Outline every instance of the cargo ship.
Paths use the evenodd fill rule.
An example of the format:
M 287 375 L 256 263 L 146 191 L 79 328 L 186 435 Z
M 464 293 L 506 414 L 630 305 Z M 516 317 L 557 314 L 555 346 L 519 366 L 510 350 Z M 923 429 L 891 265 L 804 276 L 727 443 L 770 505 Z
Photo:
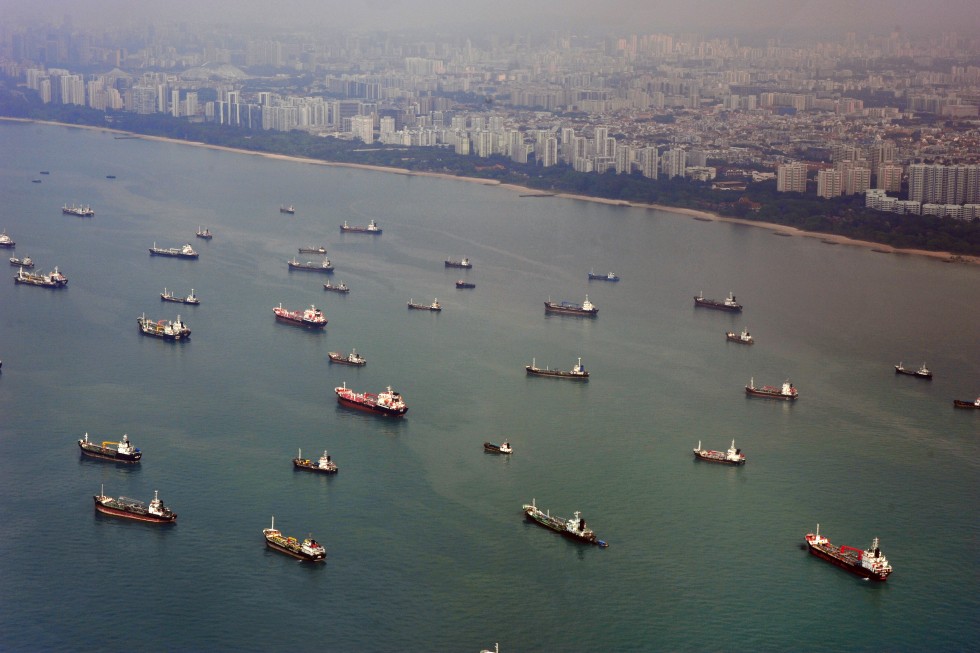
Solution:
M 769 385 L 758 387 L 754 386 L 754 377 L 750 379 L 750 384 L 745 387 L 746 394 L 750 396 L 784 400 L 796 400 L 798 397 L 798 391 L 789 381 L 785 381 L 780 388 Z
M 278 212 L 285 214 L 291 214 L 289 215 L 295 214 L 295 209 L 293 205 L 281 205 Z
M 954 407 L 958 408 L 969 409 L 980 409 L 980 397 L 973 401 L 965 400 L 953 400 Z
M 140 462 L 142 454 L 139 448 L 134 448 L 125 433 L 119 442 L 110 441 L 103 441 L 100 445 L 90 441 L 87 431 L 83 438 L 77 441 L 82 454 L 92 457 L 122 463 L 132 464 Z
M 154 322 L 143 314 L 137 319 L 140 331 L 145 335 L 151 336 L 167 340 L 175 341 L 189 338 L 191 331 L 178 315 L 175 321 L 161 320 Z
M 367 226 L 350 226 L 346 220 L 340 227 L 340 231 L 343 233 L 365 233 L 373 235 L 379 235 L 382 233 L 382 229 L 377 224 L 374 220 L 370 220 Z
M 741 312 L 743 307 L 737 303 L 735 295 L 730 292 L 727 298 L 721 301 L 712 299 L 707 299 L 703 297 L 703 293 L 699 293 L 699 295 L 694 297 L 695 306 L 727 311 L 734 312 Z
M 598 312 L 598 308 L 593 305 L 589 300 L 588 295 L 586 295 L 584 302 L 580 304 L 565 301 L 559 302 L 553 302 L 550 299 L 544 303 L 546 313 L 552 313 L 564 315 L 568 315 L 588 317 L 595 317 Z
M 536 360 L 532 357 L 532 364 L 524 366 L 528 375 L 586 381 L 589 379 L 589 372 L 583 367 L 580 356 L 576 365 L 570 371 L 560 370 L 552 370 L 549 368 L 538 368 L 536 365 Z
M 608 546 L 606 542 L 599 540 L 593 531 L 587 527 L 585 520 L 581 517 L 581 513 L 577 510 L 571 519 L 566 519 L 550 515 L 550 512 L 543 512 L 536 507 L 534 499 L 532 499 L 532 504 L 523 505 L 523 511 L 527 519 L 569 538 L 580 542 L 597 545 L 601 547 Z
M 62 209 L 63 214 L 72 215 L 79 217 L 92 217 L 95 215 L 95 211 L 89 206 L 77 206 L 74 204 L 71 205 L 65 204 Z
M 327 273 L 327 274 L 332 273 L 334 269 L 329 259 L 325 257 L 321 263 L 311 262 L 313 261 L 300 262 L 294 257 L 293 259 L 287 262 L 289 270 L 300 270 Z
M 8 248 L 6 249 L 14 248 L 16 244 L 10 236 L 4 231 L 0 232 L 0 248 Z
M 900 374 L 913 376 L 924 379 L 931 380 L 934 374 L 927 368 L 924 362 L 919 369 L 915 370 L 906 368 L 905 369 L 901 361 L 900 363 L 894 366 L 896 374 Z
M 327 249 L 323 246 L 304 246 L 298 248 L 298 253 L 316 254 L 325 255 L 327 254 Z
M 483 442 L 484 451 L 488 453 L 501 454 L 511 454 L 513 450 L 509 442 L 505 441 L 500 445 L 490 442 Z
M 165 288 L 161 295 L 161 300 L 170 302 L 194 305 L 200 304 L 200 300 L 194 293 L 194 289 L 191 290 L 190 294 L 185 297 L 176 296 Z
M 331 363 L 353 366 L 362 366 L 366 365 L 366 359 L 359 355 L 356 351 L 356 349 L 354 349 L 348 354 L 337 352 L 328 352 L 328 358 Z
M 590 271 L 588 277 L 590 281 L 594 280 L 603 281 L 613 282 L 617 282 L 621 279 L 614 273 L 610 272 L 606 274 L 596 273 L 594 271 Z
M 736 449 L 733 438 L 730 448 L 725 452 L 702 449 L 700 440 L 697 447 L 693 451 L 695 458 L 709 462 L 733 465 L 741 465 L 746 462 L 746 458 L 737 447 Z
M 885 581 L 893 570 L 887 559 L 880 551 L 878 537 L 874 538 L 870 547 L 866 551 L 845 545 L 837 546 L 832 544 L 829 539 L 820 535 L 818 523 L 816 533 L 809 533 L 805 535 L 805 541 L 810 553 L 857 575 L 877 581 Z
M 14 277 L 15 283 L 51 288 L 61 288 L 66 286 L 68 282 L 68 278 L 60 272 L 57 265 L 50 274 L 45 274 L 40 271 L 36 272 L 26 272 L 23 267 L 19 268 L 17 276 Z
M 476 287 L 475 283 L 467 282 L 463 280 L 457 280 L 455 283 L 455 287 L 458 289 L 472 289 Z
M 389 386 L 382 393 L 359 393 L 347 388 L 345 383 L 340 387 L 336 387 L 335 391 L 339 403 L 343 406 L 391 417 L 402 417 L 407 413 L 408 408 L 402 396 Z
M 189 243 L 179 247 L 163 248 L 157 247 L 155 241 L 153 245 L 149 250 L 150 254 L 154 256 L 161 256 L 191 259 L 199 258 L 199 254 L 193 249 Z
M 313 472 L 330 474 L 338 472 L 338 466 L 332 460 L 325 449 L 323 454 L 316 462 L 302 457 L 301 450 L 298 450 L 298 457 L 293 459 L 294 468 Z
M 277 320 L 293 325 L 311 328 L 324 328 L 328 321 L 323 315 L 321 310 L 312 305 L 303 311 L 293 311 L 283 308 L 281 302 L 278 307 L 274 307 L 273 310 Z
M 446 268 L 456 268 L 471 269 L 473 266 L 469 259 L 466 257 L 464 257 L 460 260 L 448 259 L 444 262 Z
M 727 341 L 750 345 L 754 344 L 754 340 L 750 333 L 744 327 L 741 333 L 736 334 L 735 332 L 731 331 L 726 332 L 726 339 Z
M 160 501 L 156 490 L 154 498 L 147 507 L 144 502 L 124 497 L 114 498 L 104 495 L 104 489 L 100 494 L 93 496 L 95 508 L 98 512 L 113 516 L 153 523 L 174 523 L 178 515 Z
M 341 294 L 346 294 L 350 292 L 349 287 L 342 281 L 337 285 L 332 285 L 329 281 L 323 284 L 323 286 L 325 291 L 335 292 Z
M 301 544 L 296 538 L 283 536 L 281 532 L 274 527 L 274 516 L 270 527 L 262 530 L 268 547 L 299 559 L 316 562 L 325 560 L 326 554 L 325 548 L 311 537 L 303 540 Z
M 16 257 L 10 257 L 9 260 L 11 266 L 15 266 L 27 269 L 34 269 L 35 264 L 32 258 L 27 256 L 21 258 L 14 256 Z
M 442 309 L 441 305 L 436 298 L 431 304 L 423 304 L 415 303 L 414 300 L 410 299 L 407 304 L 408 308 L 414 310 L 425 310 L 435 312 L 440 312 Z
M 207 240 L 213 239 L 213 235 L 208 228 L 204 228 L 203 230 L 200 226 L 199 229 L 196 233 L 196 237 Z

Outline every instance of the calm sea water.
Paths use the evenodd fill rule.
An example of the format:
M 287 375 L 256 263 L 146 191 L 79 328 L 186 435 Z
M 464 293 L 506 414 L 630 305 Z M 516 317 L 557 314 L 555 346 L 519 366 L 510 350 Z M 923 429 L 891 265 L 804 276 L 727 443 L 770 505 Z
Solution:
M 0 650 L 187 650 L 476 651 L 500 643 L 501 651 L 808 650 L 975 650 L 980 639 L 977 554 L 980 411 L 956 411 L 950 400 L 980 395 L 980 269 L 770 234 L 764 230 L 557 198 L 535 199 L 477 184 L 308 165 L 59 127 L 0 123 L 0 224 L 45 271 L 57 264 L 71 282 L 60 292 L 0 282 L 0 582 Z M 876 536 L 896 570 L 886 584 L 867 583 L 808 555 L 799 544 L 817 524 L 834 542 L 864 547 Z M 155 527 L 95 516 L 90 496 L 104 492 L 149 500 L 155 490 L 180 515 L 176 527 Z M 579 510 L 610 548 L 582 547 L 522 521 L 521 505 L 531 500 L 563 516 Z M 399 389 L 411 407 L 406 419 L 394 422 L 338 408 L 332 389 L 342 383 L 363 390 Z M 327 564 L 312 566 L 266 550 L 261 534 L 273 515 L 284 532 L 325 542 Z M 94 440 L 116 440 L 125 432 L 145 454 L 134 469 L 80 459 L 75 441 L 87 431 Z M 287 271 L 286 261 L 305 245 L 325 245 L 349 296 L 325 293 L 320 275 Z M 175 345 L 140 336 L 135 319 L 144 312 L 155 319 L 182 317 L 194 331 L 191 341 Z M 276 324 L 271 308 L 321 306 L 330 322 L 322 334 Z M 745 398 L 742 388 L 752 376 L 757 383 L 795 382 L 802 397 L 793 405 Z M 737 470 L 693 462 L 694 445 L 725 449 L 733 437 L 750 462 Z M 593 375 L 588 385 L 525 377 L 524 364 L 570 368 L 579 356 Z M 306 457 L 328 449 L 341 470 L 330 479 L 292 471 L 290 460 L 301 447 Z M 596 320 L 544 316 L 544 299 L 582 301 L 586 294 L 601 309 Z M 746 307 L 742 316 L 693 309 L 692 295 L 722 297 L 731 289 Z M 170 247 L 189 242 L 202 253 L 197 262 L 149 257 L 152 243 Z M 369 361 L 361 370 L 327 364 L 326 352 L 356 347 Z M 383 236 L 340 235 L 339 223 L 380 222 Z M 898 361 L 935 370 L 932 383 L 893 374 Z M 724 342 L 724 331 L 747 326 L 757 340 L 752 348 Z M 512 457 L 485 456 L 481 442 L 507 439 L 516 448 Z M 197 307 L 161 303 L 163 287 L 202 299 Z M 442 314 L 407 311 L 405 302 L 439 297 Z M 64 202 L 92 204 L 92 220 L 61 215 Z M 445 270 L 442 260 L 466 256 L 475 263 L 471 271 Z M 619 273 L 621 283 L 587 282 L 592 269 Z M 200 225 L 216 234 L 210 243 L 193 238 Z M 477 284 L 475 291 L 454 290 L 461 275 Z M 278 213 L 282 203 L 296 204 L 293 217 Z

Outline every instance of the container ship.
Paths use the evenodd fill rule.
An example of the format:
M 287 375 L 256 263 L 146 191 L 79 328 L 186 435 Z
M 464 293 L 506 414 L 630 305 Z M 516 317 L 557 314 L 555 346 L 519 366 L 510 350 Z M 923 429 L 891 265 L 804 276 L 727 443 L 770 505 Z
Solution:
M 893 570 L 887 559 L 880 551 L 878 537 L 874 538 L 868 550 L 862 550 L 845 545 L 837 546 L 832 544 L 829 539 L 820 535 L 818 523 L 816 533 L 806 533 L 805 541 L 810 553 L 857 575 L 877 581 L 885 581 Z
M 913 376 L 924 379 L 931 380 L 933 376 L 933 374 L 926 366 L 924 362 L 921 367 L 916 370 L 905 368 L 901 362 L 894 366 L 896 374 L 900 374 Z
M 161 256 L 191 259 L 199 258 L 199 254 L 193 249 L 189 243 L 179 247 L 163 248 L 157 247 L 155 241 L 153 245 L 149 250 L 150 254 L 154 256 Z
M 588 295 L 586 295 L 584 302 L 580 304 L 565 301 L 559 302 L 553 302 L 550 299 L 544 303 L 546 313 L 551 313 L 587 317 L 595 317 L 598 312 L 598 308 L 593 305 L 589 300 Z
M 124 497 L 114 498 L 104 495 L 104 489 L 100 494 L 93 497 L 96 510 L 101 513 L 113 516 L 153 523 L 174 523 L 178 515 L 160 501 L 156 490 L 154 498 L 147 507 L 144 502 Z
M 588 381 L 589 377 L 589 372 L 583 367 L 580 356 L 576 365 L 570 370 L 554 370 L 539 368 L 536 365 L 536 360 L 532 358 L 532 364 L 525 366 L 526 372 L 528 375 L 567 379 L 584 381 Z
M 178 315 L 175 321 L 161 320 L 155 322 L 147 318 L 144 314 L 137 318 L 140 331 L 145 335 L 175 341 L 189 338 L 191 331 Z
M 60 272 L 57 265 L 49 275 L 42 272 L 27 272 L 23 267 L 19 268 L 18 273 L 14 278 L 15 283 L 51 288 L 61 288 L 66 286 L 68 282 L 68 278 Z
M 798 391 L 789 381 L 785 381 L 780 388 L 769 385 L 758 387 L 754 386 L 754 377 L 750 379 L 750 384 L 744 387 L 747 395 L 757 397 L 784 400 L 796 400 L 798 397 Z
M 409 409 L 401 395 L 389 386 L 382 393 L 359 393 L 347 388 L 345 383 L 340 387 L 336 387 L 335 392 L 341 405 L 352 408 L 391 417 L 403 417 Z
M 283 536 L 281 532 L 274 528 L 274 516 L 270 527 L 262 530 L 268 547 L 291 556 L 308 561 L 324 561 L 326 557 L 326 549 L 311 537 L 303 540 L 301 544 L 296 538 Z
M 323 315 L 321 310 L 312 305 L 303 311 L 293 311 L 283 308 L 282 303 L 277 307 L 273 308 L 276 319 L 288 324 L 310 328 L 324 328 L 328 321 Z
M 325 449 L 323 454 L 316 462 L 302 457 L 301 450 L 299 450 L 297 458 L 293 459 L 294 468 L 303 470 L 329 474 L 338 473 L 338 466 L 332 460 L 330 456 Z
M 694 297 L 695 306 L 727 311 L 734 312 L 741 312 L 743 307 L 737 303 L 735 295 L 730 292 L 727 298 L 721 301 L 712 299 L 707 299 L 703 297 L 703 293 L 699 293 L 699 295 Z
M 471 269 L 473 266 L 469 259 L 466 257 L 464 257 L 460 260 L 448 259 L 444 262 L 446 268 L 456 268 Z
M 523 505 L 523 511 L 527 519 L 539 525 L 559 533 L 564 536 L 577 541 L 604 547 L 608 546 L 606 542 L 599 540 L 593 531 L 587 527 L 585 520 L 581 517 L 581 513 L 577 510 L 571 519 L 566 519 L 550 515 L 550 512 L 543 512 L 536 507 L 534 499 L 532 499 L 532 504 Z
M 377 224 L 374 220 L 370 220 L 367 226 L 350 226 L 346 220 L 340 227 L 340 231 L 343 233 L 365 233 L 373 235 L 379 235 L 382 233 L 382 229 Z
M 734 438 L 730 447 L 726 452 L 702 449 L 700 440 L 696 449 L 692 449 L 696 459 L 709 462 L 733 465 L 743 465 L 746 461 L 746 457 L 741 451 L 735 447 Z
M 91 457 L 122 463 L 132 464 L 140 462 L 142 454 L 139 448 L 134 448 L 125 433 L 120 441 L 116 442 L 110 441 L 103 441 L 100 445 L 89 440 L 89 436 L 86 431 L 83 439 L 77 441 L 82 454 Z

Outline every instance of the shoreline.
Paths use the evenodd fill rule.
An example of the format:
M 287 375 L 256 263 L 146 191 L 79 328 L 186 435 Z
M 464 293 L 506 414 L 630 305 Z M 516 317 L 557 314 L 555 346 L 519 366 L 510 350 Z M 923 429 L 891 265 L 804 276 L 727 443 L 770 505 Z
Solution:
M 703 221 L 720 222 L 767 229 L 775 235 L 815 238 L 826 244 L 855 246 L 881 253 L 921 256 L 949 263 L 961 263 L 980 265 L 980 256 L 965 255 L 925 250 L 899 248 L 885 244 L 854 239 L 839 235 L 807 231 L 791 226 L 724 216 L 708 211 L 650 203 L 639 203 L 560 192 L 551 192 L 488 179 L 461 176 L 452 174 L 409 170 L 404 168 L 364 164 L 326 161 L 291 155 L 255 151 L 167 137 L 147 135 L 106 127 L 87 125 L 80 125 L 24 118 L 0 117 L 2 121 L 78 128 L 129 136 L 147 140 L 186 145 L 241 154 L 260 156 L 276 160 L 332 167 L 342 167 L 404 175 L 445 179 L 498 187 L 517 192 L 524 198 L 547 197 L 556 197 L 624 207 L 659 211 L 688 217 Z

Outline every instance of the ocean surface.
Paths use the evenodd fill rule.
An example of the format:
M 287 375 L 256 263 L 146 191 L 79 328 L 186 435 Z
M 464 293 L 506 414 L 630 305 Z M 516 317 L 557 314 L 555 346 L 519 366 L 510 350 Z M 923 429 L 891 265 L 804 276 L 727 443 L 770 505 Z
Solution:
M 16 285 L 12 266 L 0 286 L 0 651 L 481 651 L 656 651 L 967 651 L 980 646 L 977 494 L 980 475 L 980 411 L 953 410 L 952 401 L 980 396 L 980 268 L 875 251 L 665 213 L 558 198 L 522 198 L 512 190 L 456 181 L 306 164 L 55 126 L 0 123 L 0 229 L 43 270 L 57 266 L 71 280 L 63 291 Z M 809 555 L 800 545 L 817 525 L 834 543 L 866 548 L 876 536 L 895 570 L 886 583 L 869 583 Z M 99 490 L 148 501 L 155 492 L 180 515 L 176 525 L 163 527 L 98 516 L 91 501 Z M 532 501 L 558 515 L 581 511 L 608 549 L 579 545 L 523 520 L 521 506 Z M 400 422 L 340 408 L 332 389 L 342 384 L 374 393 L 392 385 L 411 408 Z M 325 564 L 302 563 L 265 548 L 261 532 L 273 518 L 284 533 L 323 541 L 329 554 Z M 85 433 L 98 442 L 128 436 L 144 455 L 138 467 L 82 459 L 75 442 Z M 348 295 L 323 292 L 324 275 L 287 270 L 299 246 L 323 244 Z M 188 342 L 168 343 L 140 335 L 135 318 L 174 319 L 178 313 L 194 332 Z M 321 307 L 330 323 L 319 334 L 275 322 L 271 308 Z M 749 461 L 739 469 L 694 462 L 692 447 L 726 448 L 733 438 Z M 753 377 L 757 385 L 793 381 L 801 395 L 794 404 L 746 398 L 743 388 Z M 592 375 L 588 384 L 526 377 L 524 365 L 569 369 L 580 356 Z M 544 315 L 545 299 L 581 302 L 587 296 L 600 310 L 595 320 Z M 307 458 L 328 450 L 341 471 L 327 478 L 291 469 L 299 448 Z M 733 290 L 746 309 L 739 315 L 694 308 L 692 296 L 722 297 Z M 201 253 L 195 261 L 150 257 L 148 247 L 189 243 Z M 367 358 L 363 369 L 328 364 L 326 352 L 355 349 Z M 384 235 L 341 234 L 337 226 L 378 220 Z M 931 382 L 893 373 L 899 361 L 935 371 Z M 199 307 L 160 302 L 163 289 L 201 297 Z M 752 347 L 725 342 L 724 332 L 746 326 L 756 339 Z M 513 456 L 484 455 L 482 442 L 509 439 Z M 95 218 L 66 217 L 59 209 L 74 202 L 93 206 Z M 439 298 L 441 314 L 407 310 L 406 302 Z M 620 283 L 588 282 L 592 270 L 620 274 Z M 444 259 L 470 257 L 473 270 L 445 269 Z M 201 225 L 215 233 L 210 243 L 193 237 Z M 453 288 L 461 276 L 477 285 L 472 291 Z

